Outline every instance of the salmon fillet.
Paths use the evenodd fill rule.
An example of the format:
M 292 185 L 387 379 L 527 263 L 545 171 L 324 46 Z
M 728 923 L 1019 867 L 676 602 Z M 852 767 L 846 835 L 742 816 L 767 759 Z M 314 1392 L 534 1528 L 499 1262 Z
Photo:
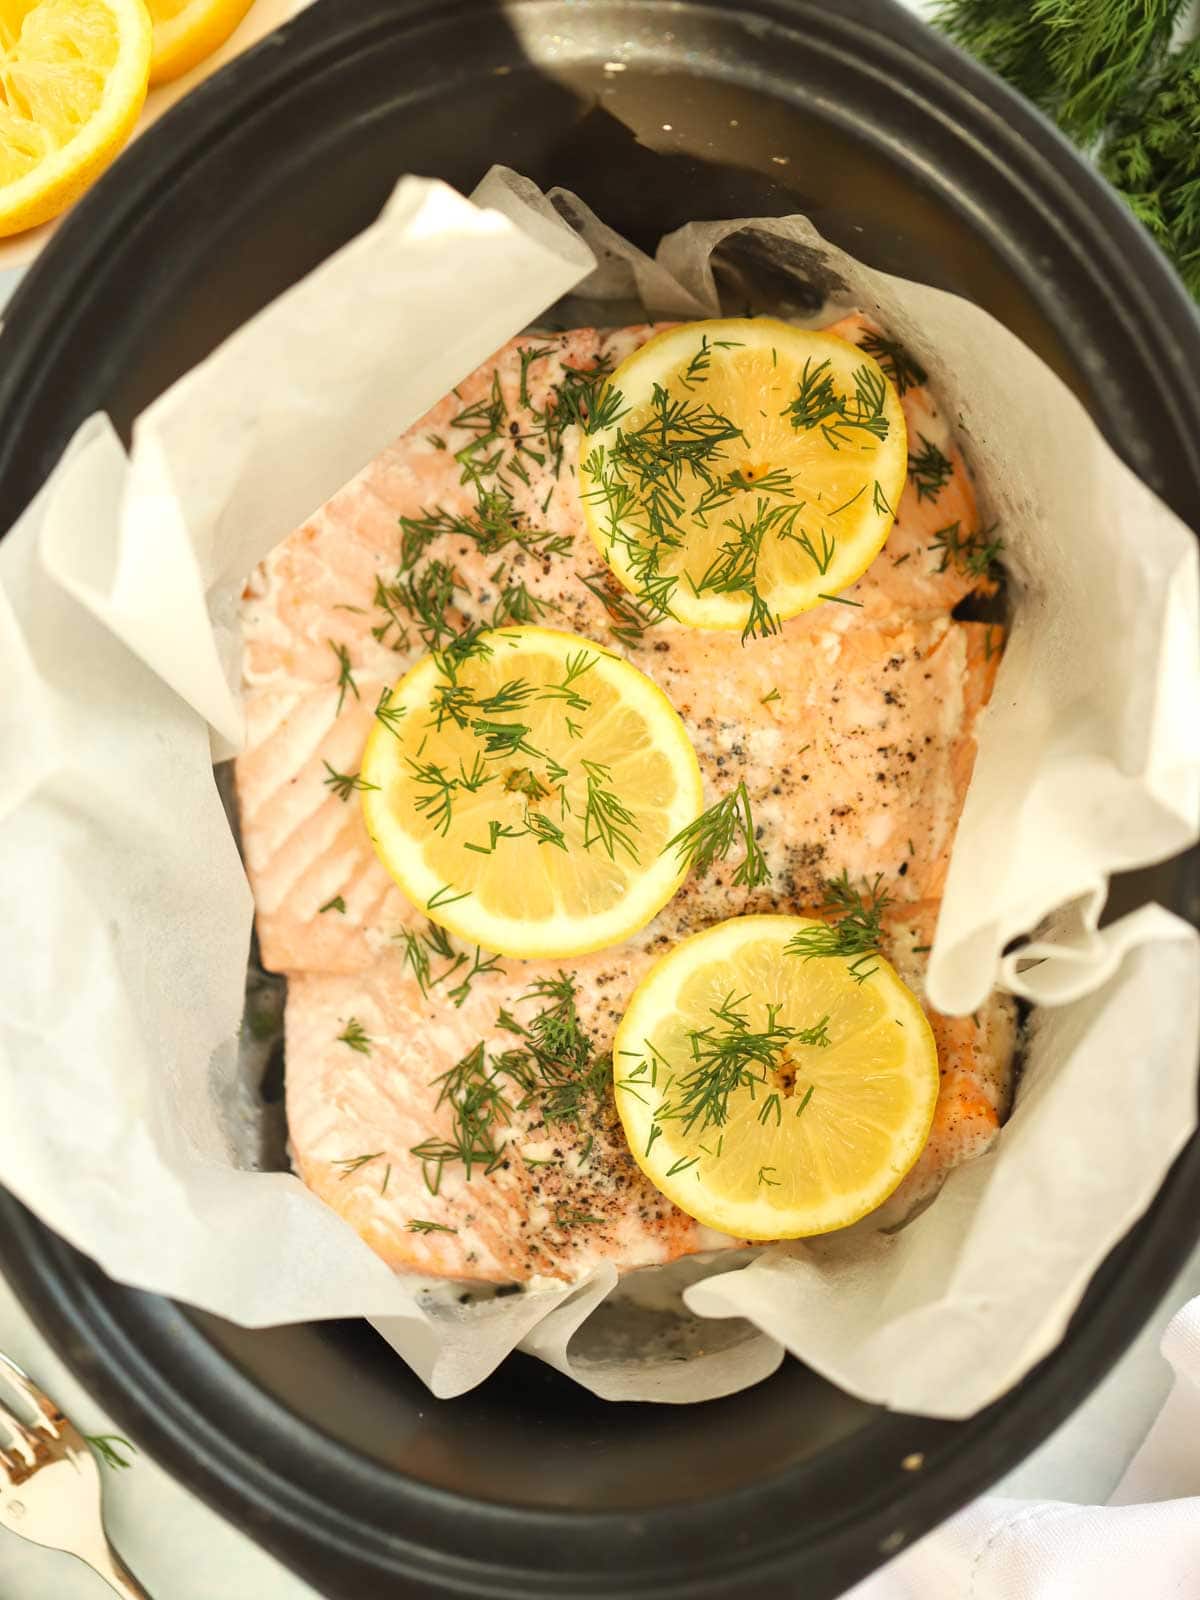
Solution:
M 914 383 L 902 395 L 915 463 L 884 552 L 844 598 L 788 621 L 774 637 L 752 640 L 665 623 L 635 628 L 584 527 L 575 485 L 580 429 L 522 448 L 571 369 L 612 368 L 656 330 L 642 327 L 514 339 L 275 550 L 252 575 L 242 600 L 247 747 L 236 768 L 243 852 L 254 892 L 263 963 L 289 976 L 286 1035 L 288 1117 L 296 1170 L 394 1267 L 493 1282 L 576 1276 L 602 1259 L 627 1269 L 738 1244 L 679 1213 L 643 1177 L 625 1146 L 609 1093 L 596 1093 L 576 1120 L 547 1120 L 517 1082 L 503 1081 L 491 1171 L 412 1155 L 453 1135 L 454 1116 L 438 1079 L 482 1045 L 489 1060 L 518 1043 L 496 1018 L 537 1014 L 530 986 L 558 981 L 556 965 L 430 951 L 425 924 L 373 853 L 357 803 L 341 801 L 326 778 L 357 770 L 380 690 L 398 679 L 425 650 L 411 612 L 394 586 L 403 541 L 417 541 L 454 579 L 447 616 L 458 626 L 493 620 L 539 621 L 605 641 L 656 681 L 683 718 L 698 754 L 709 803 L 745 780 L 772 881 L 756 891 L 734 886 L 735 859 L 686 884 L 655 920 L 624 946 L 571 962 L 579 1022 L 602 1060 L 633 988 L 652 960 L 688 933 L 728 916 L 755 911 L 810 912 L 829 876 L 884 877 L 895 904 L 888 936 L 917 992 L 974 755 L 976 722 L 990 692 L 1003 638 L 1000 627 L 953 619 L 955 605 L 991 580 L 955 554 L 983 537 L 968 472 L 932 396 Z M 1005 1110 L 1013 1029 L 1010 1003 L 995 998 L 975 1019 L 933 1019 L 944 1081 L 933 1135 L 901 1198 L 915 1204 L 953 1164 L 985 1147 Z M 509 430 L 505 482 L 518 517 L 537 537 L 490 550 L 454 531 L 453 519 L 480 515 L 470 466 L 490 409 Z M 873 333 L 864 318 L 849 318 L 831 330 L 858 341 Z

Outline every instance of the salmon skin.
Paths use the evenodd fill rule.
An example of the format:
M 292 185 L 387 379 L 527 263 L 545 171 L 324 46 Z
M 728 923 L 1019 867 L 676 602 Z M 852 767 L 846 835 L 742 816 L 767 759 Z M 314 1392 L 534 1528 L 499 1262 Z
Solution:
M 648 326 L 517 338 L 476 371 L 272 553 L 247 582 L 242 605 L 247 746 L 235 765 L 241 830 L 264 966 L 287 975 L 286 1084 L 292 1155 L 299 1175 L 393 1267 L 483 1283 L 575 1278 L 605 1260 L 624 1271 L 740 1244 L 678 1212 L 640 1173 L 622 1138 L 608 1083 L 608 1051 L 629 996 L 649 965 L 682 937 L 727 916 L 764 911 L 812 914 L 830 877 L 883 878 L 892 900 L 883 947 L 918 994 L 975 748 L 975 730 L 1003 648 L 1003 628 L 952 616 L 962 599 L 994 590 L 969 474 L 938 405 L 910 368 L 899 369 L 910 442 L 910 476 L 884 551 L 839 603 L 824 603 L 763 639 L 686 628 L 669 620 L 649 626 L 608 575 L 584 527 L 576 484 L 581 434 L 570 408 L 586 407 L 588 375 L 611 370 L 658 329 Z M 416 575 L 438 562 L 450 585 L 444 615 L 454 627 L 532 621 L 586 635 L 625 655 L 660 686 L 688 726 L 711 801 L 745 781 L 772 879 L 761 889 L 735 885 L 733 861 L 687 881 L 656 919 L 622 946 L 571 960 L 570 972 L 466 949 L 424 921 L 375 857 L 357 804 L 341 800 L 328 775 L 356 773 L 379 695 L 424 654 L 419 598 L 397 581 L 397 565 L 417 549 Z M 986 1149 L 1008 1108 L 1015 1027 L 1012 1001 L 996 995 L 972 1018 L 932 1018 L 943 1080 L 933 1132 L 920 1161 L 888 1207 L 893 1218 L 931 1194 L 950 1167 Z M 548 1100 L 530 1089 L 529 1067 L 542 1019 L 560 1007 L 583 1088 Z M 829 330 L 879 351 L 878 330 L 857 316 Z M 465 1128 L 455 1108 L 465 1085 L 478 1097 L 487 1121 Z M 466 536 L 458 518 L 495 528 L 494 537 Z

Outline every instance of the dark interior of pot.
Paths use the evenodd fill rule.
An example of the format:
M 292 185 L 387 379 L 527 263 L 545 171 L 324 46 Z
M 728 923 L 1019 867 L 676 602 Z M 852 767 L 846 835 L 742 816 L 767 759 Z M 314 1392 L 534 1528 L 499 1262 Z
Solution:
M 125 432 L 140 409 L 250 314 L 371 221 L 401 172 L 437 175 L 468 192 L 493 160 L 578 192 L 607 221 L 645 246 L 689 219 L 805 211 L 828 237 L 877 266 L 964 293 L 1011 326 L 1077 390 L 1118 450 L 1185 518 L 1200 524 L 1200 336 L 1185 301 L 1139 232 L 1044 124 L 883 0 L 670 5 L 644 0 L 395 3 L 343 0 L 315 9 L 196 93 L 131 153 L 68 222 L 14 303 L 0 347 L 0 528 L 14 521 L 87 413 L 105 408 Z M 746 1394 L 687 1409 L 605 1404 L 522 1356 L 467 1397 L 438 1403 L 365 1325 L 342 1324 L 247 1332 L 116 1286 L 0 1195 L 0 1255 L 35 1315 L 104 1401 L 173 1470 L 333 1596 L 446 1594 L 769 1595 L 833 1596 L 1020 1459 L 1083 1397 L 1137 1329 L 1197 1233 L 1200 1151 L 1192 1142 L 1148 1216 L 1102 1269 L 1060 1349 L 1012 1394 L 967 1424 L 898 1417 L 848 1397 L 793 1362 Z M 1152 899 L 1195 910 L 1196 858 L 1123 880 L 1117 908 Z

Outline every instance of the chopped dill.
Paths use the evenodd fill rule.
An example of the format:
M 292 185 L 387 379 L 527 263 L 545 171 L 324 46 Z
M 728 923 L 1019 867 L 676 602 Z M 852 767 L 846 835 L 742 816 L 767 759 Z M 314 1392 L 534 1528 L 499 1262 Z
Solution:
M 331 1165 L 342 1168 L 341 1176 L 342 1182 L 366 1165 L 382 1158 L 385 1152 L 380 1151 L 332 1161 Z
M 326 761 L 322 761 L 328 775 L 323 781 L 343 802 L 347 802 L 352 792 L 378 790 L 379 786 L 366 781 L 360 774 L 340 774 Z
M 358 1019 L 352 1016 L 348 1021 L 342 1033 L 336 1036 L 338 1042 L 342 1042 L 357 1053 L 366 1054 L 371 1054 L 371 1041 Z
M 711 1009 L 715 1025 L 689 1033 L 693 1067 L 677 1078 L 675 1098 L 664 1101 L 653 1114 L 658 1121 L 680 1120 L 686 1137 L 698 1128 L 700 1133 L 727 1123 L 731 1096 L 740 1089 L 749 1088 L 752 1100 L 757 1088 L 767 1085 L 786 1059 L 786 1050 L 794 1044 L 828 1047 L 827 1016 L 809 1029 L 798 1029 L 779 1021 L 780 1004 L 767 1004 L 765 1028 L 752 1030 L 744 1007 L 749 995 L 736 996 L 731 990 L 720 1006 Z
M 898 343 L 877 333 L 869 332 L 859 342 L 860 348 L 873 357 L 894 384 L 898 395 L 903 395 L 909 388 L 923 385 L 927 380 L 927 374 L 917 361 Z
M 330 911 L 335 911 L 345 915 L 346 909 L 344 897 L 339 894 L 326 902 L 318 908 L 318 914 L 323 914 Z
M 943 452 L 922 433 L 917 433 L 922 445 L 921 451 L 909 454 L 908 465 L 909 476 L 915 487 L 920 500 L 936 499 L 953 474 L 953 463 Z
M 336 681 L 339 693 L 335 715 L 341 713 L 347 692 L 352 692 L 356 700 L 361 698 L 354 678 L 347 647 L 330 639 L 326 639 L 339 664 L 339 673 Z
M 806 961 L 816 958 L 833 957 L 848 959 L 850 974 L 861 984 L 876 971 L 871 959 L 879 953 L 882 914 L 890 903 L 890 896 L 882 887 L 882 873 L 870 881 L 864 878 L 861 892 L 852 885 L 844 870 L 839 877 L 825 881 L 825 898 L 819 910 L 827 919 L 823 924 L 803 929 L 793 936 L 786 947 L 786 953 L 797 955 Z
M 993 537 L 995 528 L 981 529 L 967 535 L 961 534 L 959 521 L 937 530 L 929 547 L 930 553 L 940 553 L 940 560 L 936 570 L 941 573 L 952 567 L 964 577 L 984 578 L 1001 556 L 1004 546 L 1002 537 Z

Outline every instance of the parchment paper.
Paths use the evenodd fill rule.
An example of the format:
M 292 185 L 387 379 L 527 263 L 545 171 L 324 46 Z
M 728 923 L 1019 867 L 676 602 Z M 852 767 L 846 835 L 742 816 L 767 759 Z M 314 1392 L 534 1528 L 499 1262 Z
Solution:
M 129 460 L 104 418 L 92 418 L 0 552 L 0 1180 L 118 1279 L 179 1297 L 248 1325 L 365 1314 L 439 1396 L 471 1388 L 518 1344 L 606 1397 L 692 1402 L 758 1382 L 789 1348 L 853 1391 L 907 1409 L 960 1416 L 996 1397 L 1053 1345 L 1096 1264 L 1146 1205 L 1195 1123 L 1198 945 L 1188 927 L 1155 906 L 1096 931 L 1108 873 L 1172 854 L 1193 837 L 1197 803 L 1197 578 L 1192 536 L 1112 455 L 1060 381 L 990 317 L 949 295 L 872 273 L 825 244 L 803 219 L 694 225 L 666 240 L 653 263 L 605 229 L 579 201 L 495 171 L 481 187 L 482 211 L 438 184 L 404 179 L 379 223 L 250 323 L 141 416 Z M 465 1297 L 390 1273 L 348 1227 L 286 1172 L 261 1171 L 260 1106 L 237 1046 L 251 917 L 250 898 L 212 776 L 211 758 L 238 745 L 235 599 L 251 565 L 494 348 L 531 323 L 702 315 L 759 301 L 769 286 L 771 310 L 822 323 L 852 303 L 873 314 L 919 358 L 963 431 L 989 512 L 1001 519 L 1017 603 L 1013 633 L 982 735 L 929 974 L 935 1004 L 968 1011 L 998 979 L 1038 1001 L 1015 1115 L 988 1157 L 953 1174 L 934 1206 L 896 1236 L 859 1233 L 644 1274 Z M 1004 957 L 1005 942 L 1027 932 L 1037 940 Z

